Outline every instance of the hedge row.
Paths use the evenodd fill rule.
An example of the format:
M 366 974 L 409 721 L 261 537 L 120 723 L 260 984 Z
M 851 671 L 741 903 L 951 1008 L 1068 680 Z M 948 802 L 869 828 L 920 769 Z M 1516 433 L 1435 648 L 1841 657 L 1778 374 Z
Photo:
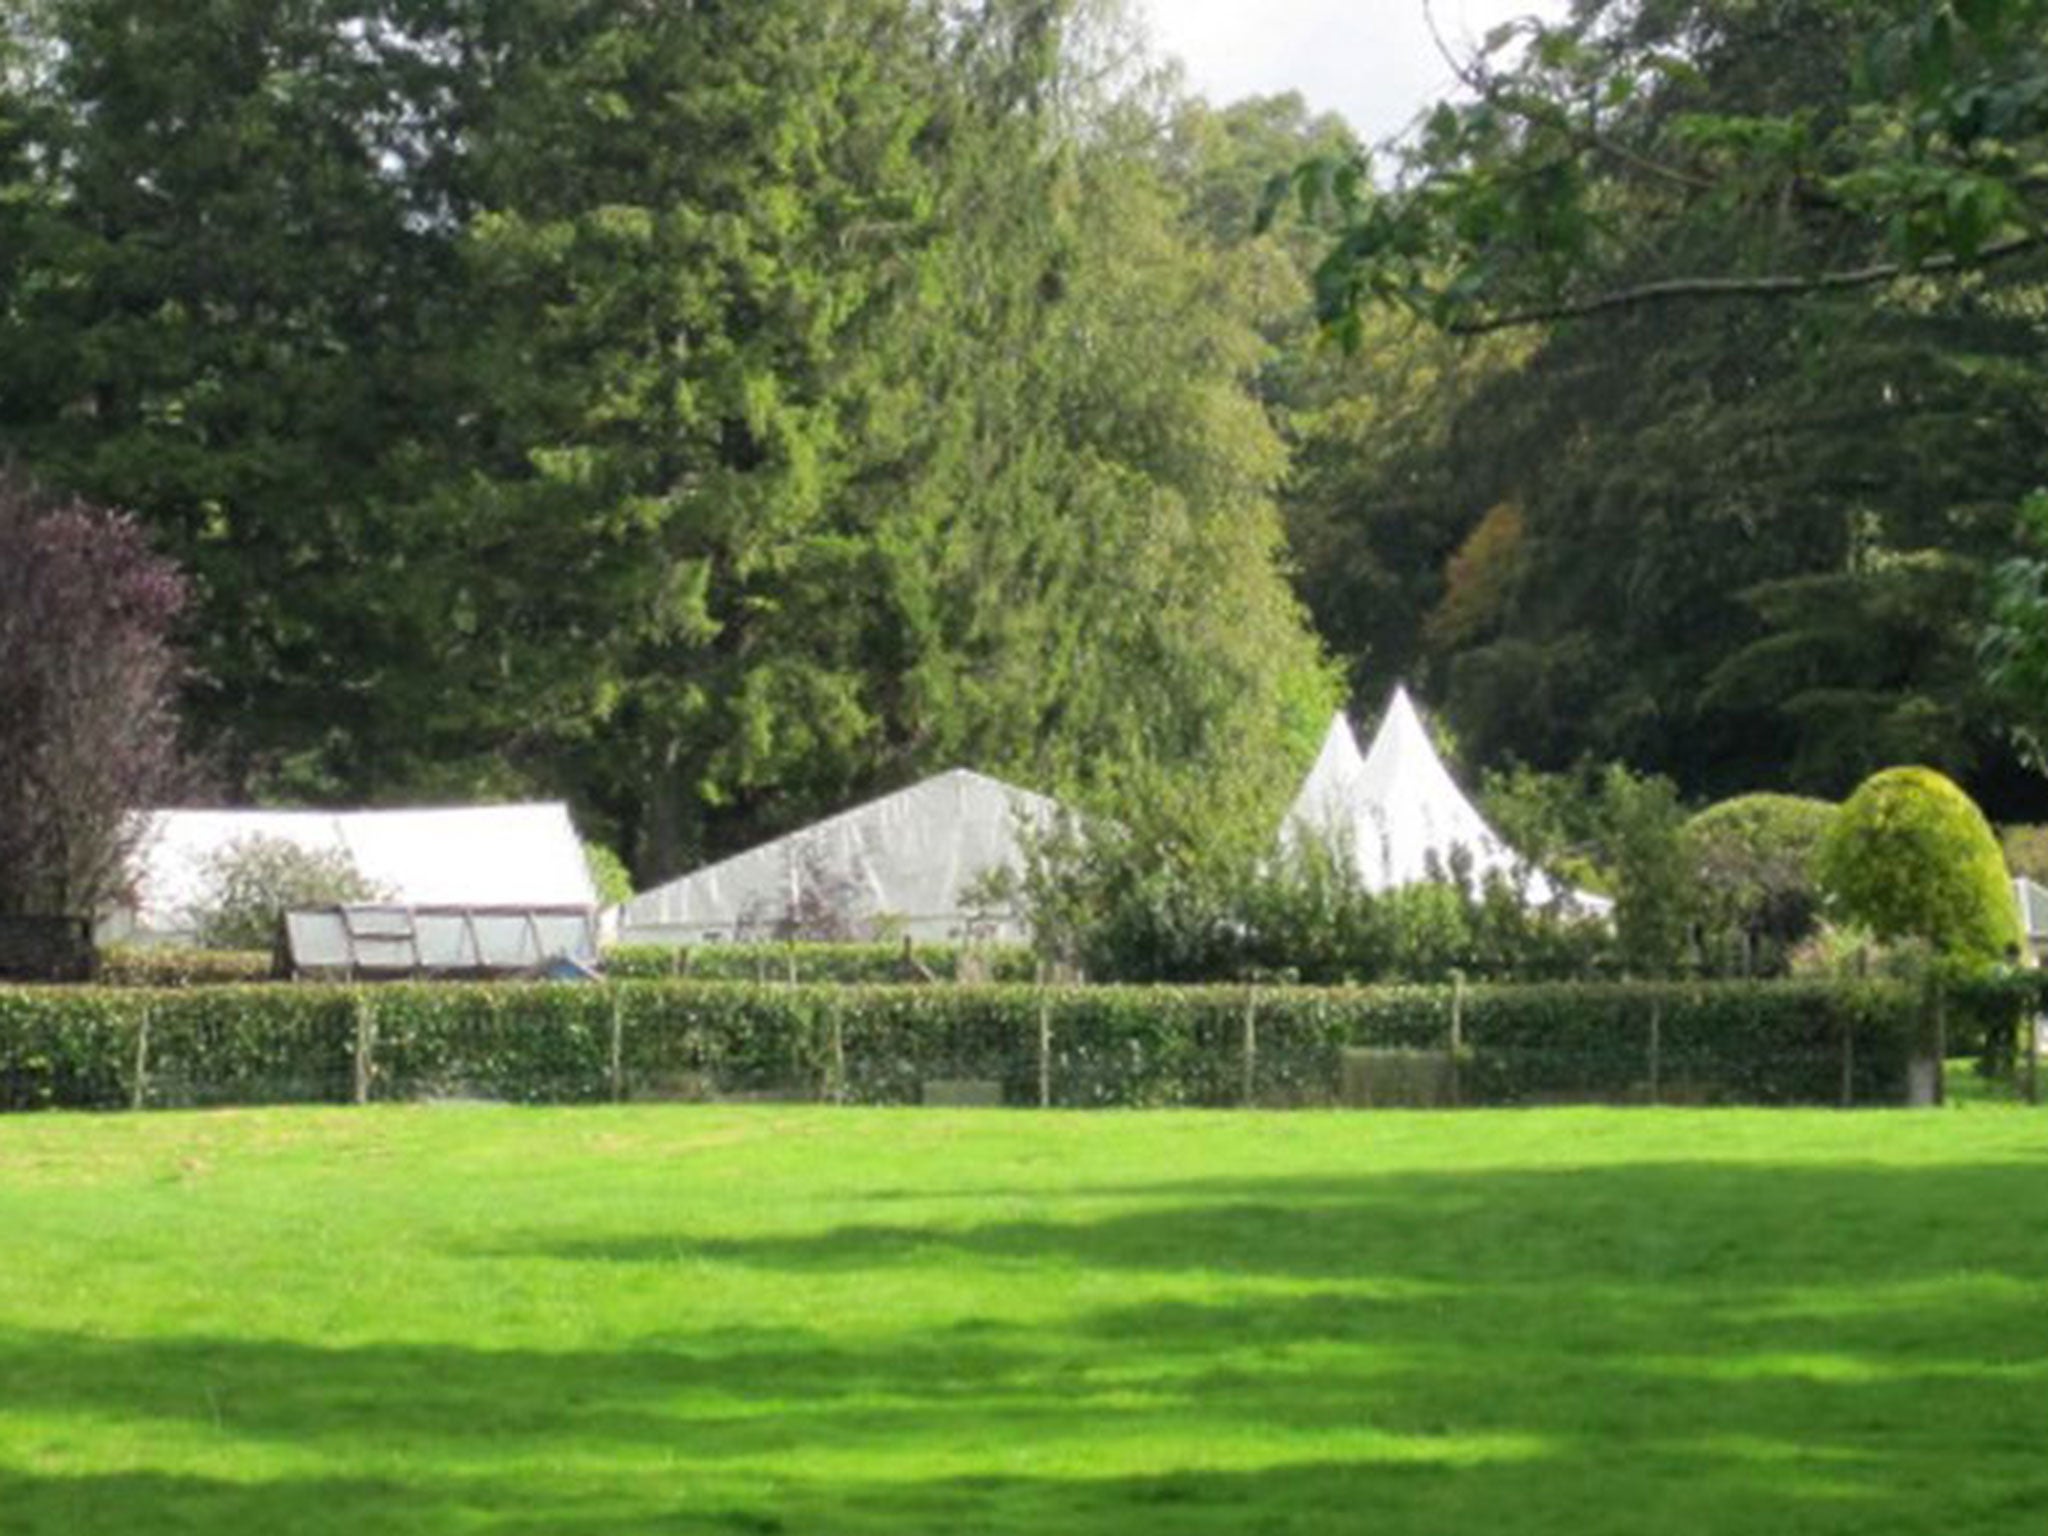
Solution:
M 0 1109 L 478 1097 L 524 1102 L 755 1096 L 901 1105 L 950 1096 L 1058 1106 L 1300 1104 L 1411 1101 L 1499 1104 L 1571 1099 L 1755 1103 L 1898 1103 L 1925 1027 L 1917 993 L 1893 983 L 1570 984 L 1489 988 L 1304 989 L 765 986 L 706 982 L 634 982 L 605 986 L 554 984 L 227 987 L 202 989 L 24 988 L 0 990 Z
M 902 944 L 803 941 L 794 943 L 736 943 L 693 946 L 621 945 L 608 950 L 603 958 L 605 975 L 617 980 L 682 978 L 719 981 L 890 985 L 917 980 L 980 983 L 1025 983 L 1034 981 L 1038 960 L 1030 946 L 1012 945 L 913 944 L 907 958 Z

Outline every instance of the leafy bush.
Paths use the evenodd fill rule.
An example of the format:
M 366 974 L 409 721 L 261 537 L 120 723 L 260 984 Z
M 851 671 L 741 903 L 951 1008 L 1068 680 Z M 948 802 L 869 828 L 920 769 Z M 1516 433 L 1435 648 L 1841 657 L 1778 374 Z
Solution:
M 611 848 L 594 841 L 583 841 L 582 848 L 584 858 L 600 904 L 607 906 L 617 906 L 629 900 L 634 894 L 632 877 L 625 864 Z
M 624 945 L 605 951 L 602 968 L 610 979 L 680 979 L 729 981 L 872 984 L 925 980 L 952 982 L 1026 982 L 1033 979 L 1038 962 L 1033 950 L 1021 945 L 920 944 L 911 946 L 908 957 L 902 944 L 801 942 L 786 943 L 733 943 L 696 946 Z
M 1540 868 L 1615 900 L 1613 963 L 1641 976 L 1672 975 L 1687 966 L 1698 892 L 1683 842 L 1684 812 L 1674 785 L 1662 776 L 1637 774 L 1623 765 L 1585 761 L 1565 773 L 1543 773 L 1523 768 L 1487 776 L 1482 789 L 1483 806 L 1505 840 Z
M 1946 776 L 1926 768 L 1893 768 L 1871 776 L 1845 803 L 1820 843 L 1815 870 L 1838 914 L 1868 927 L 1881 940 L 1924 938 L 1941 956 L 1990 962 L 2016 950 L 2021 937 L 2006 867 L 1988 823 L 1972 800 Z
M 1811 798 L 1773 794 L 1751 794 L 1721 802 L 1693 816 L 1684 827 L 1685 852 L 1701 896 L 1700 911 L 1709 965 L 1743 974 L 1783 974 L 1792 950 L 1813 935 L 1820 916 L 1821 894 L 1813 869 L 1818 847 L 1837 811 L 1831 803 Z
M 98 979 L 104 986 L 175 987 L 260 982 L 273 976 L 274 957 L 265 950 L 211 950 L 181 947 L 109 946 L 101 951 Z
M 211 855 L 203 867 L 208 893 L 195 913 L 197 942 L 206 949 L 267 950 L 275 944 L 282 916 L 288 910 L 384 899 L 389 895 L 362 876 L 345 849 L 306 848 L 287 839 L 257 835 L 238 839 Z

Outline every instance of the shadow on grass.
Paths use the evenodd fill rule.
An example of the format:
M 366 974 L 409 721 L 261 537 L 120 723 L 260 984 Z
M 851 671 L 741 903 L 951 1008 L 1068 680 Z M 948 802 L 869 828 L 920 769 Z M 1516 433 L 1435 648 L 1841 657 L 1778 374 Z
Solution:
M 1311 1279 L 1386 1277 L 1450 1284 L 1670 1281 L 1722 1274 L 1751 1286 L 1901 1281 L 1965 1269 L 2035 1278 L 2048 1260 L 2048 1238 L 2031 1214 L 2048 1206 L 2048 1166 L 2003 1163 L 1935 1168 L 1763 1166 L 1677 1163 L 1547 1171 L 1407 1173 L 1340 1179 L 1206 1180 L 1089 1190 L 1082 1201 L 1048 1191 L 1042 1202 L 1075 1213 L 998 1222 L 957 1221 L 938 1197 L 927 1219 L 852 1223 L 785 1235 L 710 1237 L 684 1230 L 639 1231 L 608 1237 L 513 1236 L 487 1254 L 637 1264 L 708 1260 L 804 1274 L 961 1261 L 1069 1260 L 1093 1267 Z M 1090 1214 L 1108 1201 L 1136 1209 Z M 979 1198 L 1018 1198 L 998 1189 Z
M 2039 1403 L 2048 1384 L 2039 1170 L 2005 1165 L 1897 1170 L 1663 1165 L 1542 1173 L 1407 1174 L 1350 1180 L 1198 1181 L 1125 1192 L 1133 1207 L 1090 1216 L 944 1225 L 862 1224 L 797 1236 L 726 1240 L 661 1229 L 587 1241 L 534 1233 L 476 1258 L 478 1288 L 537 1259 L 588 1266 L 593 1289 L 620 1265 L 676 1266 L 677 1329 L 620 1348 L 494 1349 L 443 1342 L 324 1349 L 300 1342 L 194 1337 L 119 1340 L 0 1330 L 0 1407 L 58 1442 L 107 1423 L 242 1446 L 257 1469 L 272 1451 L 325 1470 L 237 1480 L 141 1472 L 57 1473 L 67 1448 L 19 1440 L 0 1455 L 0 1531 L 661 1532 L 1208 1532 L 1514 1530 L 1520 1532 L 2037 1532 L 2048 1492 Z M 915 1336 L 689 1326 L 689 1277 L 704 1260 L 785 1272 L 826 1310 L 851 1313 L 896 1271 L 925 1268 L 957 1287 Z M 1126 1278 L 1123 1300 L 1076 1302 L 1039 1327 L 983 1316 L 1002 1287 L 1060 1287 L 1103 1271 Z

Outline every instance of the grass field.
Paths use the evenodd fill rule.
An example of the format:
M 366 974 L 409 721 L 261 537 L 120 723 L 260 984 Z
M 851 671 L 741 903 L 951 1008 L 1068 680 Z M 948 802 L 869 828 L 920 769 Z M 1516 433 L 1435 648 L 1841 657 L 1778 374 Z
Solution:
M 0 1532 L 1038 1532 L 2028 1533 L 2048 1529 L 2048 1112 L 1990 1108 L 1918 1113 L 1575 1111 L 1383 1115 L 879 1111 L 675 1107 L 566 1110 L 431 1107 L 0 1119 Z

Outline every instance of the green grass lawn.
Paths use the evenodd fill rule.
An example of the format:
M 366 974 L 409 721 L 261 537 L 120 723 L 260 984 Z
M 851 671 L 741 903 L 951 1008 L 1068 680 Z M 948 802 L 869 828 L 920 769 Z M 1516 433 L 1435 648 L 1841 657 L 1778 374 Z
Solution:
M 428 1107 L 0 1119 L 0 1532 L 628 1532 L 1329 1532 L 2027 1533 L 2048 1529 L 2048 1112 L 1997 1107 L 1931 1112 L 1030 1113 L 678 1107 L 571 1110 Z

